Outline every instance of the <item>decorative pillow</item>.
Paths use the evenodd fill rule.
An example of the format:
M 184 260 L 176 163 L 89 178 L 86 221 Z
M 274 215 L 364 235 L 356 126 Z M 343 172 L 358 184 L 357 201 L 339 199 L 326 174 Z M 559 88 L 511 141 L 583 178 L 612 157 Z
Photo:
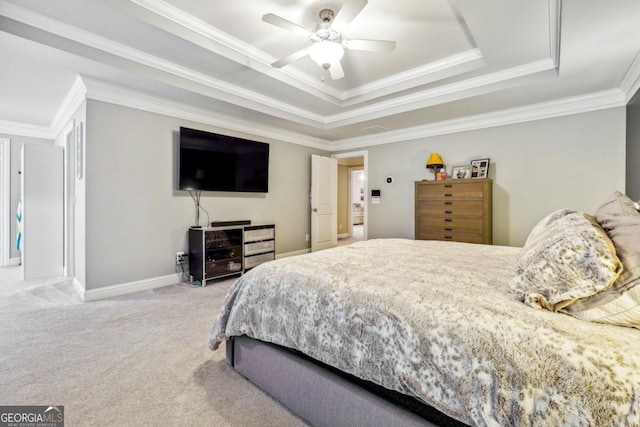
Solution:
M 635 286 L 625 292 L 619 293 L 613 287 L 583 301 L 579 301 L 566 308 L 566 312 L 578 318 L 589 321 L 631 327 L 640 328 L 640 286 Z
M 624 271 L 614 285 L 617 290 L 624 291 L 640 283 L 640 213 L 634 207 L 633 201 L 619 192 L 615 193 L 597 209 L 594 216 L 612 241 L 616 249 L 617 254 L 623 265 Z
M 622 269 L 620 261 L 616 255 L 614 246 L 604 231 L 591 216 L 567 209 L 563 209 L 552 213 L 543 219 L 532 231 L 517 262 L 516 276 L 512 280 L 512 287 L 522 301 L 533 307 L 557 311 L 562 310 L 578 300 L 589 297 L 611 287 L 620 274 Z
M 525 247 L 532 243 L 536 240 L 541 238 L 544 239 L 547 234 L 549 226 L 559 220 L 564 216 L 576 213 L 576 211 L 569 209 L 561 209 L 551 213 L 537 223 L 530 232 L 525 243 Z
M 599 222 L 599 217 L 606 216 L 622 216 L 627 215 L 636 216 L 640 216 L 640 214 L 636 208 L 634 203 L 630 198 L 618 191 L 614 191 L 598 208 L 594 214 L 594 216 Z
M 597 221 L 607 233 L 616 248 L 616 252 L 623 266 L 623 271 L 612 287 L 598 294 L 579 301 L 567 308 L 567 312 L 579 318 L 586 320 L 640 328 L 640 283 L 640 214 L 635 208 L 633 201 L 626 196 L 619 192 L 614 192 L 596 211 L 594 215 Z

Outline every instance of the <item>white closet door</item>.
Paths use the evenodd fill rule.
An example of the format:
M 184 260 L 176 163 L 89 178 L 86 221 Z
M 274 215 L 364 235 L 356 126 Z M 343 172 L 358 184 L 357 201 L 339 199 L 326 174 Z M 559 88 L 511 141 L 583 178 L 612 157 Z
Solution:
M 24 279 L 63 275 L 63 242 L 64 207 L 63 148 L 58 146 L 52 146 L 30 145 L 23 145 L 21 174 L 22 186 L 22 217 L 23 229 L 22 266 Z

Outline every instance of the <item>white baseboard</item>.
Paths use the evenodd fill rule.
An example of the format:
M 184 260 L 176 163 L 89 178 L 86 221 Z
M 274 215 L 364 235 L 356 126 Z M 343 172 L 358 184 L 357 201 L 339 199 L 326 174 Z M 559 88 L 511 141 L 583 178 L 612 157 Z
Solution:
M 275 258 L 278 259 L 294 256 L 301 255 L 305 254 L 310 252 L 310 248 L 306 248 L 306 249 L 285 253 L 277 254 Z
M 17 258 L 11 258 L 10 257 L 8 266 L 17 266 L 21 264 L 21 258 L 19 257 L 15 257 Z
M 170 274 L 170 275 L 147 279 L 125 283 L 107 286 L 95 289 L 84 290 L 83 301 L 88 302 L 132 293 L 171 285 L 180 283 L 182 280 L 181 274 Z
M 74 288 L 80 295 L 84 302 L 94 301 L 132 293 L 177 284 L 182 282 L 182 274 L 172 274 L 170 275 L 107 286 L 95 289 L 85 290 L 85 287 L 74 278 Z M 284 258 L 294 256 L 305 254 L 310 252 L 310 247 L 302 250 L 279 254 L 276 255 L 276 259 Z
M 74 277 L 73 280 L 73 288 L 83 301 L 85 301 L 85 286 L 76 278 L 78 277 Z
M 350 233 L 341 233 L 343 234 L 338 234 L 337 237 L 339 239 L 347 238 L 351 237 Z

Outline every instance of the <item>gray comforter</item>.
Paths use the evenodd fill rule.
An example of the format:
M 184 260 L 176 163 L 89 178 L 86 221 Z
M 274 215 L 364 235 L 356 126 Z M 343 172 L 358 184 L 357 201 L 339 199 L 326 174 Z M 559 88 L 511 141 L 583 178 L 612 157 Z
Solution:
M 510 291 L 509 284 L 520 249 L 516 248 L 447 242 L 380 239 L 266 263 L 245 274 L 233 285 L 210 332 L 209 345 L 213 349 L 230 336 L 244 335 L 298 350 L 322 362 L 369 381 L 420 399 L 454 418 L 471 425 L 502 426 L 597 426 L 640 425 L 640 330 L 586 322 L 566 315 L 533 309 L 518 301 Z

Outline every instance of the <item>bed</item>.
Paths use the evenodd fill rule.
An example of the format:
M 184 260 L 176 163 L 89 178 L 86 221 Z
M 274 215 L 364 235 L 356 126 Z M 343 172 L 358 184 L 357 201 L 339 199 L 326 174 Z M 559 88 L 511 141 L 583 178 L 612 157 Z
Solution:
M 626 196 L 615 192 L 593 216 L 565 209 L 550 214 L 533 229 L 523 248 L 403 239 L 377 239 L 263 264 L 243 276 L 232 286 L 209 334 L 209 347 L 214 350 L 226 342 L 228 359 L 240 372 L 313 425 L 548 425 L 553 426 L 640 425 L 640 325 L 636 318 L 640 300 L 634 252 L 619 246 L 640 230 L 640 214 L 631 222 Z M 406 399 L 417 403 L 418 410 L 406 404 Z M 626 202 L 619 213 L 620 200 Z

